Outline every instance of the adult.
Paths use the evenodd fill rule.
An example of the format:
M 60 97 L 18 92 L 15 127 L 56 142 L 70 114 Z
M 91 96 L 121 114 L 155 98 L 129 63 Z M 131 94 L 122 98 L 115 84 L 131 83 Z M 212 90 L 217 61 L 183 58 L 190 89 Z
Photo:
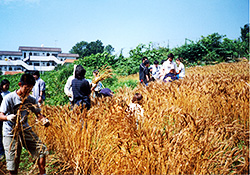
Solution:
M 75 79 L 75 70 L 77 66 L 78 65 L 74 65 L 73 75 L 72 75 L 68 78 L 66 83 L 64 87 L 64 92 L 69 98 L 69 100 L 72 107 L 73 99 L 72 84 L 72 80 Z
M 5 79 L 1 81 L 0 88 L 0 93 L 1 91 L 0 98 L 0 106 L 3 98 L 3 97 L 10 93 L 10 91 L 8 91 L 9 89 L 10 82 L 6 79 Z M 5 155 L 2 139 L 3 139 L 2 132 L 3 121 L 0 121 L 0 159 L 1 161 L 4 157 L 4 153 Z
M 101 81 L 98 81 L 95 85 L 94 83 L 91 89 L 93 92 L 94 90 L 93 97 L 94 98 L 96 97 L 99 96 L 100 91 L 104 88 L 103 83 L 102 85 Z M 99 75 L 99 71 L 97 69 L 92 72 L 95 80 L 98 79 Z
M 163 76 L 162 74 L 163 78 L 167 73 L 169 73 L 171 69 L 175 69 L 175 71 L 177 71 L 177 67 L 175 62 L 173 60 L 174 56 L 171 52 L 168 56 L 168 57 L 167 61 L 164 62 L 162 68 Z
M 152 76 L 153 80 L 159 80 L 160 76 L 161 65 L 159 65 L 159 63 L 156 59 L 154 62 L 154 65 L 152 65 L 151 64 L 150 69 L 152 73 Z
M 144 85 L 148 86 L 148 84 L 150 77 L 149 71 L 148 67 L 150 66 L 149 60 L 145 60 L 143 64 L 143 68 L 141 72 L 139 72 L 139 74 L 140 82 L 146 84 Z
M 33 74 L 33 76 L 35 80 L 35 84 L 32 90 L 32 94 L 35 98 L 37 101 L 39 106 L 41 106 L 43 102 L 45 99 L 45 82 L 40 78 L 40 74 L 39 71 L 35 71 Z
M 141 83 L 142 77 L 143 74 L 142 74 L 145 68 L 144 62 L 149 59 L 147 57 L 143 57 L 142 60 L 142 62 L 139 67 L 139 80 Z
M 176 61 L 177 64 L 179 65 L 177 69 L 177 74 L 180 79 L 183 79 L 185 76 L 185 68 L 183 63 L 182 62 L 182 58 L 177 58 Z
M 2 97 L 3 97 L 9 93 L 10 93 L 9 88 L 10 82 L 6 79 L 5 79 L 1 81 L 0 88 L 2 91 L 1 93 Z
M 5 155 L 3 143 L 2 141 L 3 139 L 2 131 L 3 121 L 0 121 L 0 161 L 4 159 L 4 153 Z M 0 104 L 1 106 L 2 99 L 3 99 L 1 94 L 0 95 Z M 1 92 L 1 88 L 0 91 Z
M 91 88 L 89 82 L 85 79 L 85 75 L 86 71 L 81 65 L 79 65 L 76 67 L 75 74 L 75 79 L 72 80 L 72 84 L 73 98 L 73 105 L 76 105 L 81 106 L 84 108 L 90 109 L 90 100 Z
M 29 95 L 32 89 L 35 84 L 35 80 L 32 75 L 28 74 L 23 74 L 21 77 L 19 84 L 18 82 L 19 89 L 6 95 L 3 99 L 0 110 L 0 120 L 4 121 L 3 126 L 3 143 L 5 152 L 7 169 L 10 174 L 17 174 L 18 170 L 21 152 L 23 146 L 29 151 L 34 159 L 37 160 L 39 171 L 40 169 L 40 174 L 45 174 L 45 160 L 48 153 L 46 146 L 41 142 L 36 134 L 32 130 L 28 123 L 28 115 L 31 110 L 36 116 L 39 122 L 41 122 L 45 127 L 49 126 L 49 120 L 45 116 L 40 113 L 41 109 L 37 106 L 37 102 L 35 98 Z M 18 136 L 17 138 L 14 132 L 16 125 L 18 121 L 22 126 L 22 130 L 18 131 Z

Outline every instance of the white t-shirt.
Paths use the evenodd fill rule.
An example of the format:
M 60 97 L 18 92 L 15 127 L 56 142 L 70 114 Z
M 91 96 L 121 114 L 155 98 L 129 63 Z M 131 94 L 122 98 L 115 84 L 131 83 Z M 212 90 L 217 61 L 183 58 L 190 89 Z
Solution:
M 158 65 L 156 68 L 156 65 L 151 65 L 150 68 L 152 68 L 152 75 L 155 79 L 159 79 L 161 67 L 161 65 Z
M 175 71 L 177 71 L 177 67 L 175 62 L 171 61 L 173 62 L 171 62 L 168 60 L 164 62 L 162 68 L 163 70 L 164 68 L 164 73 L 163 71 L 164 76 L 168 73 L 169 73 L 171 69 L 175 69 Z
M 134 103 L 130 103 L 129 106 L 129 110 L 130 110 L 135 113 L 135 117 L 136 116 L 138 121 L 142 119 L 144 111 L 142 107 L 138 104 Z
M 184 78 L 185 76 L 185 68 L 183 64 L 184 63 L 180 63 L 180 64 L 178 68 L 178 72 L 181 71 L 179 74 L 179 77 Z

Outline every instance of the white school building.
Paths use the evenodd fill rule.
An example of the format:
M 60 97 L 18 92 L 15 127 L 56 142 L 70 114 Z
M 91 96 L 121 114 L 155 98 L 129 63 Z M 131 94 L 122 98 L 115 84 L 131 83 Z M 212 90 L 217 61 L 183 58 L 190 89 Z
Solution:
M 20 46 L 18 50 L 20 51 L 0 51 L 0 70 L 3 74 L 24 72 L 29 71 L 39 71 L 41 72 L 54 70 L 54 68 L 58 65 L 62 65 L 66 63 L 71 63 L 79 57 L 79 55 L 77 54 L 63 53 L 62 52 L 61 48 L 43 47 L 34 47 Z

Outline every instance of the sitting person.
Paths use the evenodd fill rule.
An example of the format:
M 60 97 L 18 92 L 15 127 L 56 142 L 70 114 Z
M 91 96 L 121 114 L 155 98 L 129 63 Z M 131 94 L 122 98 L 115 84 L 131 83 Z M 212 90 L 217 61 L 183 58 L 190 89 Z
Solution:
M 164 82 L 171 82 L 175 80 L 178 80 L 177 76 L 176 78 L 176 73 L 175 69 L 171 69 L 169 73 L 167 73 L 163 79 Z

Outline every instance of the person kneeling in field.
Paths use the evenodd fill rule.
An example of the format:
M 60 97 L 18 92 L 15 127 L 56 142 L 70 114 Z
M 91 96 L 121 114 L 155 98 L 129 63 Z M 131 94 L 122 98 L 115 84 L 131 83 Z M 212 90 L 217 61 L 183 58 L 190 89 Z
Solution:
M 139 93 L 135 93 L 135 94 L 132 99 L 132 103 L 129 104 L 129 110 L 135 113 L 136 119 L 137 117 L 136 122 L 137 127 L 140 122 L 144 123 L 143 122 L 143 115 L 144 111 L 142 107 L 141 107 L 143 96 Z
M 171 69 L 169 73 L 165 75 L 165 77 L 163 79 L 164 82 L 171 82 L 175 80 L 179 80 L 178 79 L 176 76 L 176 74 L 175 69 Z
M 40 113 L 41 110 L 38 106 L 36 99 L 29 95 L 32 89 L 35 84 L 35 80 L 32 75 L 28 74 L 23 74 L 18 84 L 20 88 L 17 90 L 6 95 L 3 99 L 0 110 L 0 120 L 3 121 L 3 143 L 5 151 L 6 160 L 7 168 L 10 174 L 17 174 L 18 170 L 22 146 L 26 148 L 37 161 L 40 174 L 45 174 L 45 159 L 48 152 L 46 146 L 40 141 L 38 137 L 31 129 L 28 123 L 28 119 L 29 111 L 32 111 L 36 116 L 38 121 L 42 123 L 46 127 L 50 125 L 49 120 L 45 116 Z

